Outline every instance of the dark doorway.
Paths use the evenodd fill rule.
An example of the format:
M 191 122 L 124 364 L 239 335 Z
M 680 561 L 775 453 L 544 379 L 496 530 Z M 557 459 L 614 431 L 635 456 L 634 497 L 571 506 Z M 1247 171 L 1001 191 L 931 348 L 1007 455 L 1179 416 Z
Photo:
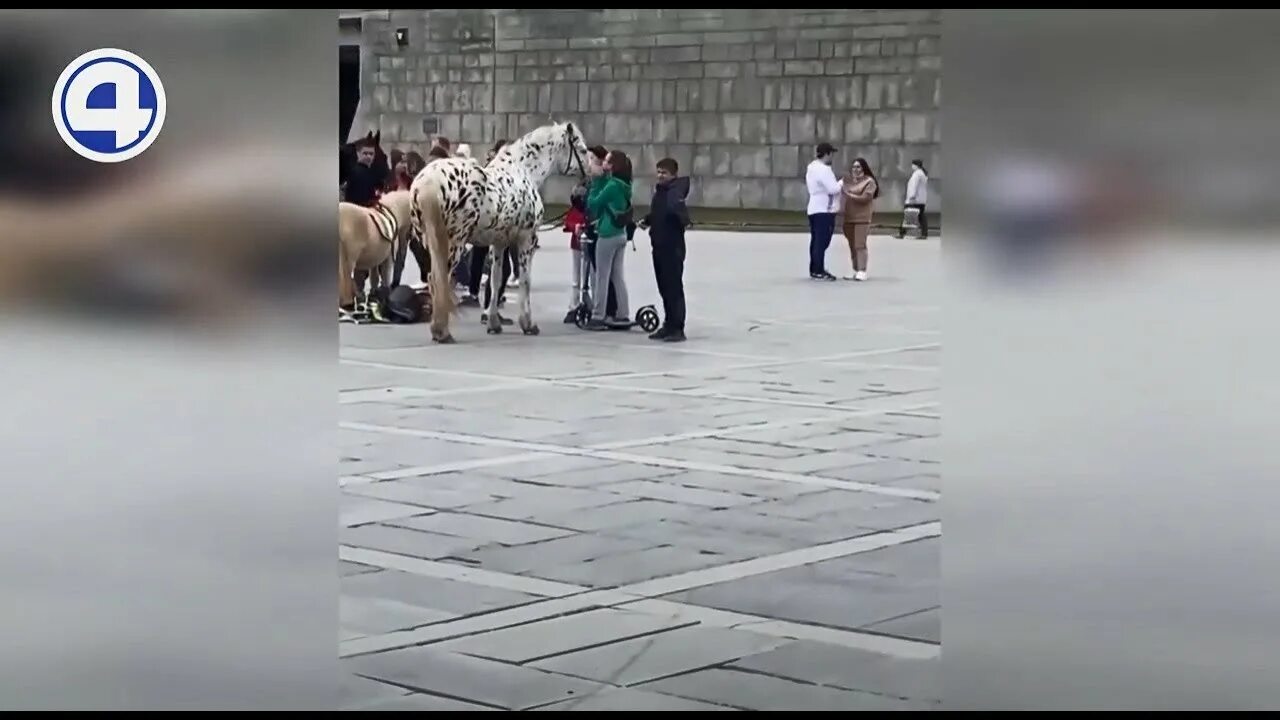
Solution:
M 339 129 L 340 133 L 339 142 L 345 143 L 352 127 L 360 98 L 360 49 L 358 45 L 339 45 L 339 80 L 340 108 Z

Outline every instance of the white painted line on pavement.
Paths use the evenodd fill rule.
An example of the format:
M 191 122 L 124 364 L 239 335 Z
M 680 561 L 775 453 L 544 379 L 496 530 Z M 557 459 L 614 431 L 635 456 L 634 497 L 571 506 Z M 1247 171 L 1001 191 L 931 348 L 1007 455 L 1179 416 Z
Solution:
M 630 610 L 660 615 L 687 617 L 712 626 L 732 627 L 773 637 L 794 637 L 866 649 L 902 657 L 932 657 L 937 648 L 933 644 L 894 640 L 849 630 L 842 630 L 651 599 L 655 596 L 720 583 L 872 551 L 940 535 L 940 523 L 932 522 L 797 550 L 631 584 L 614 589 L 593 590 L 572 584 L 539 580 L 490 571 L 479 572 L 463 566 L 402 557 L 370 550 L 355 555 L 355 548 L 340 548 L 341 558 L 381 567 L 380 562 L 396 565 L 395 569 L 504 589 L 536 587 L 563 595 L 548 600 L 406 630 L 340 642 L 340 658 L 399 649 L 535 622 L 591 608 L 625 606 Z
M 592 458 L 652 466 L 710 472 L 854 491 L 890 497 L 932 501 L 940 499 L 940 493 L 930 491 L 857 482 L 814 475 L 749 468 L 713 463 L 586 448 L 577 448 L 552 444 L 479 436 L 457 433 L 350 422 L 342 422 L 339 427 L 348 430 L 434 439 L 473 445 Z M 415 467 L 373 474 L 377 479 L 391 479 L 391 475 L 403 477 Z M 867 464 L 876 462 L 870 457 Z
M 868 552 L 941 535 L 941 523 L 936 520 L 926 523 L 857 537 L 796 550 L 683 573 L 619 587 L 617 591 L 648 597 L 659 596 L 815 563 L 841 557 Z
M 760 616 L 657 599 L 645 599 L 617 606 L 617 608 L 681 619 L 696 620 L 704 626 L 738 630 L 772 637 L 805 640 L 846 647 L 906 659 L 931 659 L 940 656 L 940 646 L 934 643 L 844 629 L 769 618 Z

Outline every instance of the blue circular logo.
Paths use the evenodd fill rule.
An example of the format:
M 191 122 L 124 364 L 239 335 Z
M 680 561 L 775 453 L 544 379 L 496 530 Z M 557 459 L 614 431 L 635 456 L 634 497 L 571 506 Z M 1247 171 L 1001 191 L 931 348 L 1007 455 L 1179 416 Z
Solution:
M 110 163 L 125 161 L 141 154 L 156 140 L 163 125 L 166 112 L 166 97 L 160 78 L 151 65 L 134 53 L 111 47 L 88 52 L 75 59 L 64 69 L 55 86 L 52 99 L 53 118 L 60 135 L 70 148 L 87 159 Z

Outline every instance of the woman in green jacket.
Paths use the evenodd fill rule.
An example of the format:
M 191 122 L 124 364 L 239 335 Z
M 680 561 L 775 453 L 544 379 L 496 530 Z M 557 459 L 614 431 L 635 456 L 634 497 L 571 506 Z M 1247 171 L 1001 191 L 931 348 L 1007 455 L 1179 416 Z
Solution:
M 622 151 L 610 151 L 604 162 L 604 174 L 592 182 L 588 189 L 586 205 L 588 216 L 594 224 L 597 238 L 595 248 L 595 274 L 592 282 L 594 307 L 587 330 L 604 330 L 614 326 L 630 327 L 629 301 L 624 276 L 625 247 L 628 241 L 628 218 L 631 207 L 632 181 L 632 163 Z M 612 282 L 616 297 L 615 317 L 606 317 L 608 292 L 600 290 L 609 288 Z

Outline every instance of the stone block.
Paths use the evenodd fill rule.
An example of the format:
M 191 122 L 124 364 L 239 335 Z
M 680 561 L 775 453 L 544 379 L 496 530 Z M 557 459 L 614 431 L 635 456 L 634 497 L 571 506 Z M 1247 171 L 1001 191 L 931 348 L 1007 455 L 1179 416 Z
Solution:
M 740 63 L 734 62 L 709 62 L 703 64 L 703 76 L 709 78 L 734 78 L 742 74 L 742 67 Z
M 700 177 L 706 177 L 712 175 L 712 149 L 710 145 L 697 145 L 691 146 L 692 152 L 689 167 L 691 168 L 690 174 Z
M 587 80 L 593 81 L 608 80 L 613 80 L 613 68 L 609 65 L 594 65 L 586 68 L 587 74 Z
M 536 91 L 534 91 L 534 99 L 533 106 L 530 110 L 540 113 L 551 113 L 551 105 L 552 85 L 548 84 L 543 84 L 536 87 Z
M 776 93 L 772 103 L 766 105 L 771 109 L 786 111 L 793 109 L 792 97 L 793 95 L 793 83 L 785 80 L 778 80 L 776 86 Z
M 807 189 L 802 175 L 789 182 L 781 180 L 781 192 L 782 196 L 781 207 L 796 210 L 802 210 L 807 207 L 808 197 Z M 812 153 L 811 148 L 805 155 L 807 165 Z
M 639 83 L 630 81 L 628 82 L 618 83 L 617 94 L 617 109 L 624 111 L 636 111 L 639 107 Z
M 419 87 L 410 87 L 405 89 L 405 111 L 411 113 L 423 113 L 423 88 Z
M 372 111 L 385 111 L 389 109 L 392 94 L 391 87 L 386 85 L 378 85 L 374 87 L 372 96 L 373 100 L 373 107 L 369 109 Z
M 700 143 L 712 143 L 721 142 L 722 127 L 720 118 L 717 114 L 711 113 L 701 113 L 697 115 L 696 132 L 694 141 Z
M 567 112 L 571 112 L 577 109 L 577 85 L 573 83 L 557 83 L 552 86 L 551 101 L 551 110 L 556 113 Z
M 726 177 L 732 174 L 733 148 L 723 145 L 713 145 L 711 153 L 711 174 L 718 177 Z
M 594 37 L 574 37 L 569 39 L 568 47 L 571 49 L 584 49 L 608 47 L 609 43 L 609 38 L 602 36 Z
M 795 178 L 801 176 L 800 154 L 795 145 L 774 145 L 769 148 L 770 156 L 770 168 L 772 175 L 776 178 Z
M 765 62 L 757 62 L 755 66 L 755 74 L 759 77 L 775 77 L 783 75 L 783 64 L 780 62 L 767 61 Z
M 824 61 L 824 73 L 827 75 L 845 76 L 853 74 L 854 68 L 854 62 L 852 58 L 836 58 L 832 59 L 828 59 Z
M 700 206 L 715 208 L 741 208 L 741 182 L 736 179 L 720 177 L 699 177 L 699 192 Z
M 930 141 L 929 116 L 923 113 L 903 113 L 903 141 L 910 143 L 921 143 Z
M 749 112 L 740 114 L 741 122 L 740 140 L 743 144 L 752 145 L 767 145 L 769 141 L 769 126 L 767 114 L 762 112 Z
M 774 43 L 759 43 L 752 46 L 744 46 L 752 48 L 752 58 L 756 60 L 773 60 L 776 56 L 776 47 Z
M 803 110 L 808 108 L 807 101 L 807 97 L 808 79 L 796 79 L 791 81 L 792 88 L 791 99 L 791 110 Z
M 768 116 L 769 128 L 769 142 L 773 144 L 784 144 L 789 142 L 789 114 L 785 112 L 770 112 Z
M 915 69 L 929 71 L 941 71 L 941 57 L 936 55 L 921 55 L 915 59 Z
M 843 139 L 847 142 L 869 142 L 872 138 L 874 114 L 865 112 L 853 112 L 845 115 Z
M 775 45 L 775 57 L 780 60 L 791 60 L 796 59 L 796 45 L 794 41 L 785 41 L 779 40 Z
M 602 141 L 607 147 L 627 141 L 628 129 L 628 116 L 624 114 L 610 114 L 605 117 L 604 132 Z
M 473 146 L 477 143 L 482 142 L 486 139 L 486 131 L 488 127 L 485 114 L 465 114 L 461 116 L 460 129 L 457 139 L 461 142 L 471 142 Z M 480 148 L 473 148 L 473 150 Z
M 529 50 L 564 50 L 569 48 L 567 38 L 538 38 L 524 40 L 524 49 Z
M 866 78 L 865 82 L 866 86 L 864 97 L 861 106 L 868 109 L 879 109 L 886 106 L 887 87 L 889 83 L 889 79 L 883 76 L 871 76 Z
M 875 142 L 901 142 L 903 138 L 903 116 L 901 112 L 891 111 L 893 112 L 875 112 L 873 127 Z
M 702 42 L 703 38 L 699 33 L 664 33 L 654 36 L 654 45 L 659 47 L 674 46 L 694 46 L 698 45 Z
M 817 126 L 817 136 L 823 140 L 838 145 L 844 141 L 844 130 L 846 113 L 836 113 L 824 112 L 816 114 Z
M 788 118 L 789 123 L 788 142 L 795 144 L 812 144 L 818 141 L 817 135 L 816 118 L 813 113 L 793 113 Z
M 732 175 L 741 178 L 762 178 L 769 177 L 771 173 L 770 164 L 770 147 L 757 147 L 741 146 L 733 150 Z
M 820 40 L 816 38 L 821 31 L 814 30 L 806 32 L 803 39 L 797 41 L 795 58 L 805 60 L 812 60 L 821 58 L 821 51 Z M 836 29 L 837 37 L 839 36 L 840 30 Z
M 740 113 L 724 113 L 719 115 L 721 126 L 721 140 L 724 142 L 735 143 L 741 143 L 742 117 Z
M 495 81 L 498 83 L 508 83 L 515 82 L 515 67 L 499 67 L 495 69 Z M 438 80 L 431 80 L 431 82 L 441 82 Z
M 783 62 L 783 74 L 788 75 L 801 76 L 822 75 L 824 70 L 823 62 L 818 60 L 791 60 Z
M 673 114 L 661 113 L 652 117 L 652 134 L 654 142 L 667 143 L 676 142 L 678 139 L 677 124 L 677 116 Z
M 891 74 L 910 73 L 917 69 L 918 61 L 924 58 L 898 57 L 867 57 L 855 59 L 855 71 L 859 74 Z M 918 68 L 922 70 L 931 68 Z
M 697 142 L 697 115 L 689 113 L 678 113 L 675 115 L 676 123 L 676 141 L 682 143 L 692 143 Z
M 699 94 L 701 106 L 700 109 L 707 111 L 725 110 L 726 108 L 719 102 L 720 96 L 721 82 L 713 79 L 701 80 L 699 86 L 700 90 Z
M 675 81 L 675 101 L 674 106 L 677 111 L 684 112 L 695 110 L 690 101 L 690 95 L 692 90 L 698 86 L 698 84 L 687 80 Z
M 832 83 L 843 83 L 839 80 L 813 78 L 806 81 L 806 109 L 813 110 L 830 110 L 836 108 L 832 90 Z
M 852 35 L 855 39 L 874 38 L 900 38 L 907 37 L 910 33 L 908 26 L 903 24 L 883 24 L 858 27 L 853 29 Z
M 661 47 L 652 51 L 653 59 L 654 62 L 668 63 L 675 63 L 698 62 L 704 59 L 702 55 L 702 48 L 696 46 L 676 47 Z
M 707 32 L 702 37 L 702 42 L 708 45 L 713 44 L 739 44 L 752 42 L 753 37 L 751 32 L 735 31 L 731 32 Z

